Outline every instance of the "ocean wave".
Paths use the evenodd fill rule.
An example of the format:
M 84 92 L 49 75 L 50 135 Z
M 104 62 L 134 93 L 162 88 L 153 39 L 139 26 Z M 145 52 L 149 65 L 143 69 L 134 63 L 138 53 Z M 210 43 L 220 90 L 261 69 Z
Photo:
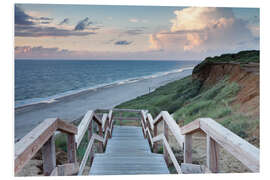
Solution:
M 59 99 L 85 92 L 90 91 L 97 91 L 98 89 L 121 85 L 134 83 L 139 81 L 148 79 L 157 78 L 163 76 L 170 75 L 168 74 L 178 73 L 182 72 L 186 70 L 191 70 L 195 67 L 194 66 L 190 66 L 188 67 L 184 67 L 179 69 L 175 69 L 170 71 L 162 72 L 155 73 L 155 74 L 138 77 L 129 78 L 129 79 L 120 80 L 109 83 L 105 83 L 86 88 L 79 89 L 75 90 L 71 90 L 66 92 L 61 93 L 51 96 L 43 98 L 36 98 L 21 100 L 15 101 L 15 109 L 20 108 L 24 108 L 22 107 L 33 105 L 45 103 L 46 104 L 54 103 L 59 101 Z

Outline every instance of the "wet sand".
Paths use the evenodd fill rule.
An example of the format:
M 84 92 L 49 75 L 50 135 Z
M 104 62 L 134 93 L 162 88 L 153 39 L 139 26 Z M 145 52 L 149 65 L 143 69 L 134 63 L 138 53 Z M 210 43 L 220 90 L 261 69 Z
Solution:
M 70 122 L 82 116 L 89 110 L 93 110 L 102 108 L 105 109 L 113 108 L 115 106 L 123 102 L 136 98 L 136 97 L 144 94 L 149 93 L 149 87 L 152 90 L 168 83 L 182 78 L 192 73 L 192 70 L 186 70 L 184 71 L 170 74 L 154 78 L 141 80 L 139 81 L 126 84 L 121 84 L 99 88 L 95 90 L 90 90 L 86 91 L 76 94 L 56 99 L 57 100 L 50 103 L 41 103 L 27 106 L 15 109 L 15 140 L 20 138 L 27 134 L 27 133 L 46 118 L 57 117 L 61 119 L 66 120 Z

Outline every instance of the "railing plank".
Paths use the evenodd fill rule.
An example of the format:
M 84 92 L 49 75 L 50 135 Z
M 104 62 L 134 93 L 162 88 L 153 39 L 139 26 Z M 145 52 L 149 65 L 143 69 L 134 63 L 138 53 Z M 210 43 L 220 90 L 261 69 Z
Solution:
M 184 138 L 184 137 L 181 133 L 181 131 L 179 127 L 176 122 L 167 111 L 162 111 L 161 113 L 164 120 L 167 124 L 171 132 L 174 136 L 181 148 L 183 148 Z
M 105 126 L 107 121 L 107 118 L 108 114 L 104 113 L 102 117 L 102 126 L 103 132 L 105 130 Z
M 73 134 L 77 134 L 77 128 L 76 126 L 66 122 L 62 120 L 58 119 L 57 124 L 58 122 L 57 128 L 58 126 L 57 130 L 58 130 L 65 133 Z
M 154 129 L 153 118 L 151 114 L 149 113 L 147 113 L 147 117 L 150 125 L 151 130 L 153 130 Z
M 181 134 L 183 135 L 188 133 L 192 133 L 198 130 L 200 130 L 200 123 L 199 119 L 197 119 L 188 124 L 182 127 L 181 128 Z
M 163 139 L 164 146 L 170 157 L 172 161 L 174 166 L 176 169 L 178 173 L 179 174 L 183 173 L 182 172 L 177 160 L 171 148 L 170 147 L 168 142 L 166 138 L 165 137 L 164 135 L 162 139 Z
M 94 143 L 95 138 L 93 137 L 94 135 L 94 133 L 91 139 L 88 144 L 87 148 L 84 155 L 79 168 L 78 175 L 82 175 L 84 168 L 90 153 L 93 145 Z
M 163 124 L 163 130 L 164 134 L 163 143 L 163 154 L 165 161 L 167 164 L 168 165 L 169 165 L 168 152 L 165 146 L 165 141 L 166 139 L 166 142 L 169 137 L 168 130 L 168 126 L 166 121 L 164 121 Z
M 75 137 L 77 145 L 78 148 L 79 146 L 81 141 L 86 131 L 87 130 L 91 120 L 92 120 L 94 114 L 95 113 L 91 110 L 87 112 L 84 117 L 81 121 L 78 127 L 78 133 Z

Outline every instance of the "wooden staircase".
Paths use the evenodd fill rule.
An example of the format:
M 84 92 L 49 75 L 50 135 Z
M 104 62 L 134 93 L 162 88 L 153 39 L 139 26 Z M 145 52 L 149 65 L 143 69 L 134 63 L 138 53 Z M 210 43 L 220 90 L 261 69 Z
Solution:
M 170 174 L 162 154 L 152 153 L 149 145 L 147 141 L 144 137 L 142 131 L 141 127 L 127 126 L 115 126 L 112 134 L 112 138 L 108 142 L 105 153 L 99 154 L 95 154 L 94 158 L 89 174 L 92 175 L 110 175 L 133 174 Z
M 78 127 L 57 118 L 46 119 L 18 142 L 15 145 L 15 176 L 24 167 L 39 150 L 42 150 L 43 169 L 44 175 L 58 176 L 75 175 L 82 175 L 84 171 L 86 164 L 90 158 L 90 170 L 89 175 L 106 175 L 129 174 L 169 174 L 168 165 L 170 159 L 177 173 L 201 173 L 208 172 L 215 173 L 219 172 L 218 164 L 219 147 L 223 148 L 246 166 L 252 172 L 259 172 L 260 162 L 260 150 L 248 142 L 210 118 L 199 118 L 181 128 L 167 111 L 160 112 L 158 116 L 153 119 L 151 114 L 146 110 L 124 109 L 112 109 L 110 110 L 98 110 L 94 111 L 90 110 L 85 114 Z M 198 131 L 203 132 L 206 136 L 206 165 L 203 170 L 200 165 L 192 165 L 192 134 Z M 61 165 L 56 165 L 56 159 L 54 139 L 56 131 L 67 134 L 67 155 L 68 163 Z M 169 130 L 175 139 L 180 148 L 183 149 L 184 163 L 179 163 L 172 150 L 169 143 Z M 139 121 L 140 127 L 130 126 L 118 126 L 114 125 L 116 120 L 124 120 Z M 84 138 L 88 143 L 82 159 L 78 164 L 77 153 L 80 145 Z M 119 116 L 122 112 L 135 113 L 137 117 L 127 117 Z M 158 142 L 161 142 L 163 146 L 163 154 L 157 154 L 158 150 Z M 94 153 L 94 146 L 96 141 L 97 143 L 97 148 L 100 153 Z M 161 133 L 157 131 L 158 125 L 161 125 Z

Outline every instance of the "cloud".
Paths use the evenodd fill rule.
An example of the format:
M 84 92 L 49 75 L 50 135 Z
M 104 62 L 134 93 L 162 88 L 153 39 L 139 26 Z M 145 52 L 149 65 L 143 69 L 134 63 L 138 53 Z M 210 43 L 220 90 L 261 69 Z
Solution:
M 177 10 L 173 12 L 176 16 L 176 18 L 171 20 L 172 25 L 171 30 L 173 32 L 183 30 L 202 30 L 215 24 L 222 18 L 226 19 L 229 18 L 233 18 L 233 14 L 232 9 L 228 8 L 219 8 L 207 7 L 203 8 L 197 7 L 192 7 L 188 8 L 185 8 L 181 10 Z
M 46 37 L 50 36 L 53 37 L 57 37 L 76 36 L 85 36 L 93 34 L 97 34 L 94 32 L 83 32 L 58 28 L 54 27 L 48 27 L 34 26 L 16 25 L 15 26 L 15 36 L 22 37 Z
M 139 20 L 134 18 L 130 18 L 132 19 L 129 19 L 129 22 L 135 23 L 139 22 Z
M 145 33 L 144 32 L 144 30 L 140 29 L 130 29 L 132 30 L 128 30 L 124 32 L 125 34 L 132 35 L 137 35 Z
M 19 6 L 15 5 L 15 24 L 20 25 L 28 25 L 45 24 L 50 24 L 53 20 L 53 18 L 47 17 L 34 17 L 29 15 L 22 10 Z
M 216 52 L 220 50 L 229 51 L 239 49 L 259 49 L 259 43 L 256 43 L 254 34 L 258 34 L 258 26 L 254 27 L 249 27 L 248 22 L 235 17 L 231 8 L 199 8 L 191 7 L 189 8 L 185 8 L 181 10 L 173 11 L 176 17 L 171 20 L 172 25 L 169 31 L 164 31 L 149 35 L 150 49 L 161 49 L 172 52 L 173 51 L 180 53 L 179 54 L 189 52 L 187 51 L 200 53 L 207 52 Z M 253 33 L 250 29 L 253 29 Z
M 69 22 L 69 18 L 66 18 L 62 20 L 59 24 L 59 25 L 68 24 Z
M 132 43 L 132 41 L 120 40 L 122 41 L 117 41 L 113 44 L 118 45 L 128 45 Z
M 35 24 L 31 21 L 33 18 L 24 12 L 19 6 L 15 5 L 15 24 L 26 25 L 32 25 Z
M 88 19 L 90 18 L 87 17 L 86 18 L 78 22 L 74 29 L 76 31 L 81 31 L 85 29 L 90 25 L 94 23 Z
M 73 52 L 66 49 L 60 49 L 56 47 L 51 48 L 47 48 L 40 46 L 30 47 L 32 46 L 16 46 L 15 49 L 15 54 L 16 58 L 29 58 L 27 57 L 34 58 L 43 58 L 50 57 L 48 58 L 56 57 L 61 58 L 59 57 L 64 57 L 68 56 Z

